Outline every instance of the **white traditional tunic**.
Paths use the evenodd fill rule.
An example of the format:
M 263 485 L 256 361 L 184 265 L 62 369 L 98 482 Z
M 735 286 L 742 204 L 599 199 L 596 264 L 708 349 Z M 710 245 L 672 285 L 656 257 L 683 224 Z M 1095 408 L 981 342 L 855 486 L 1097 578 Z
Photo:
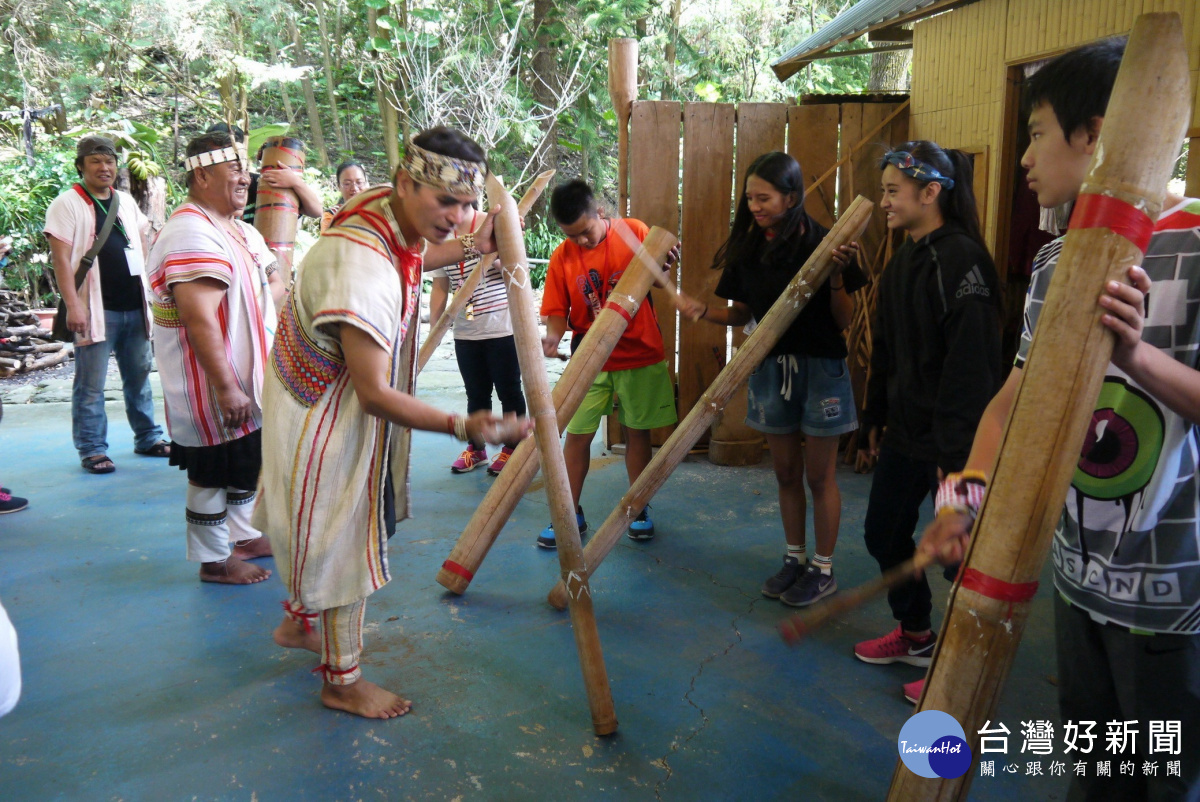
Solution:
M 236 237 L 204 208 L 188 202 L 174 212 L 152 246 L 148 268 L 155 330 L 155 354 L 162 384 L 169 432 L 173 441 L 187 447 L 215 446 L 250 434 L 262 426 L 262 385 L 268 351 L 276 323 L 276 312 L 266 273 L 275 260 L 258 231 L 240 221 L 234 221 Z M 203 278 L 214 279 L 228 286 L 217 312 L 230 367 L 242 391 L 255 402 L 251 419 L 235 430 L 225 427 L 217 400 L 180 319 L 174 296 L 173 285 Z
M 408 517 L 408 474 L 411 431 L 364 412 L 350 381 L 339 338 L 339 325 L 350 325 L 366 333 L 390 354 L 391 385 L 401 392 L 412 392 L 415 380 L 416 319 L 421 281 L 422 254 L 407 248 L 390 208 L 390 186 L 366 191 L 350 200 L 306 256 L 279 322 L 264 393 L 263 464 L 253 525 L 270 536 L 277 568 L 291 598 L 310 610 L 326 610 L 359 602 L 389 581 L 384 514 L 387 475 L 391 474 L 397 521 Z

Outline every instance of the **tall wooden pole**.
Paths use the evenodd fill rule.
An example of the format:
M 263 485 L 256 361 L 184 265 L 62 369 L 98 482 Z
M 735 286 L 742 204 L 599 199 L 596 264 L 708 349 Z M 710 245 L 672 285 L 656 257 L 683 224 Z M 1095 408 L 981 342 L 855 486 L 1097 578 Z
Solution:
M 488 267 L 495 261 L 497 255 L 493 253 L 482 256 L 459 290 L 454 293 L 441 317 L 431 325 L 430 331 L 419 351 L 417 368 L 418 372 L 424 368 L 453 322 L 472 297 Z M 555 174 L 555 170 L 548 170 L 538 175 L 518 204 L 518 213 L 521 219 L 525 218 Z
M 650 270 L 638 265 L 650 262 L 661 267 L 677 241 L 675 235 L 654 226 L 613 289 L 600 313 L 554 387 L 553 395 L 559 434 L 574 414 L 617 343 L 645 298 L 654 278 Z M 537 445 L 526 438 L 516 449 L 478 507 L 437 575 L 437 582 L 457 595 L 464 593 L 501 530 L 536 474 L 539 468 Z
M 973 755 L 978 755 L 979 729 L 992 717 L 1030 611 L 1030 602 L 1058 523 L 1112 352 L 1113 336 L 1099 321 L 1104 310 L 1096 303 L 1108 281 L 1126 281 L 1129 266 L 1140 264 L 1150 224 L 1161 211 L 1167 182 L 1186 127 L 1189 110 L 1188 59 L 1178 13 L 1142 14 L 1135 22 L 1107 109 L 1100 138 L 1080 196 L 1046 298 L 960 581 L 955 587 L 918 709 L 946 711 L 963 726 Z M 922 779 L 898 761 L 888 799 L 896 801 L 965 799 L 973 772 L 956 779 Z
M 868 223 L 874 206 L 871 202 L 860 196 L 850 205 L 755 329 L 659 450 L 590 541 L 583 555 L 587 565 L 594 571 L 612 549 L 631 521 L 638 515 L 716 418 L 735 392 L 741 387 L 794 321 L 833 269 L 832 251 L 858 238 Z M 558 609 L 565 609 L 568 601 L 568 589 L 561 581 L 550 591 L 549 602 Z
M 618 202 L 617 217 L 628 216 L 629 181 L 628 177 L 629 155 L 629 126 L 632 104 L 638 97 L 637 78 L 638 44 L 637 39 L 622 38 L 609 40 L 609 92 L 618 123 Z
M 559 430 L 544 361 L 522 232 L 516 204 L 496 177 L 488 177 L 488 194 L 491 207 L 500 209 L 495 224 L 498 249 L 505 278 L 516 345 L 530 413 L 535 420 L 535 435 L 542 463 L 546 469 L 546 487 L 552 522 L 556 535 L 561 575 L 569 588 L 571 620 L 595 733 L 605 736 L 616 731 L 617 723 L 592 604 L 587 569 L 582 560 L 582 548 L 563 454 L 559 445 Z

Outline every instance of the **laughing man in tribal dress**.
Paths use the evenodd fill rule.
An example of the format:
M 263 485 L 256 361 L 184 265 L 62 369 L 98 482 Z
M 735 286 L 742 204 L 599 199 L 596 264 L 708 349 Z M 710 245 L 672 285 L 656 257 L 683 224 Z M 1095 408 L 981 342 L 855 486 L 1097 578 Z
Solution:
M 452 129 L 434 128 L 412 139 L 393 186 L 372 187 L 349 200 L 307 255 L 281 316 L 264 395 L 263 470 L 253 523 L 269 536 L 288 597 L 274 640 L 283 647 L 308 649 L 322 655 L 322 704 L 370 718 L 391 718 L 407 713 L 412 703 L 361 678 L 359 659 L 366 597 L 389 581 L 387 541 L 397 521 L 409 517 L 408 486 L 411 429 L 450 433 L 463 440 L 496 442 L 498 420 L 485 410 L 464 418 L 435 408 L 413 397 L 421 273 L 495 250 L 491 215 L 475 235 L 451 239 L 455 227 L 474 209 L 488 170 L 483 152 L 474 142 Z M 532 426 L 522 421 L 520 431 L 526 435 Z
M 275 267 L 275 260 L 258 231 L 236 218 L 245 206 L 249 181 L 246 158 L 227 133 L 207 133 L 190 141 L 186 153 L 188 201 L 173 213 L 150 251 L 148 276 L 153 295 L 156 352 L 171 439 L 170 463 L 188 471 L 186 512 L 188 561 L 200 562 L 200 580 L 228 584 L 250 584 L 266 580 L 271 572 L 247 561 L 271 555 L 270 544 L 249 522 L 261 463 L 262 385 L 278 305 L 286 290 Z

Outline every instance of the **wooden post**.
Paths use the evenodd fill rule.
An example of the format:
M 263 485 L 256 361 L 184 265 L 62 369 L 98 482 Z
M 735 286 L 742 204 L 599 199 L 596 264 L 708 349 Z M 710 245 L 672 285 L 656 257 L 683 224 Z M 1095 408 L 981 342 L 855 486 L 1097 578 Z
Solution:
M 583 555 L 587 564 L 593 571 L 615 545 L 622 533 L 641 511 L 715 419 L 733 395 L 770 351 L 816 292 L 833 268 L 832 254 L 835 249 L 856 239 L 868 224 L 874 205 L 860 196 L 851 204 L 735 355 L 722 370 L 661 448 L 590 541 Z M 567 589 L 560 580 L 549 595 L 550 604 L 561 610 L 566 607 L 568 599 Z
M 582 560 L 582 548 L 564 459 L 559 443 L 559 430 L 544 362 L 523 237 L 516 204 L 495 176 L 488 177 L 489 205 L 500 210 L 495 222 L 498 248 L 505 277 L 516 345 L 530 412 L 535 421 L 535 435 L 542 463 L 546 466 L 546 487 L 552 522 L 555 530 L 561 575 L 569 590 L 571 619 L 595 733 L 605 736 L 616 731 L 617 723 L 592 604 L 587 569 Z
M 992 717 L 1030 612 L 1030 601 L 996 599 L 1032 597 L 1058 523 L 1111 355 L 1114 336 L 1098 321 L 1104 311 L 1096 302 L 1108 280 L 1126 281 L 1128 268 L 1141 262 L 1141 247 L 1106 227 L 1073 227 L 1067 233 L 1003 437 L 986 498 L 977 520 L 961 580 L 956 584 L 918 709 L 945 711 L 962 725 L 973 754 L 978 755 L 980 727 Z M 1107 109 L 1100 139 L 1073 215 L 1075 226 L 1087 202 L 1117 203 L 1110 217 L 1102 209 L 1089 225 L 1107 226 L 1106 219 L 1129 217 L 1130 232 L 1147 228 L 1161 211 L 1166 185 L 1187 123 L 1189 76 L 1180 15 L 1173 13 L 1142 14 L 1135 22 Z M 973 772 L 956 779 L 922 779 L 898 762 L 888 799 L 897 801 L 965 799 Z
M 618 122 L 618 202 L 617 217 L 625 217 L 628 213 L 629 183 L 628 176 L 629 154 L 629 124 L 633 102 L 638 97 L 637 78 L 638 44 L 636 39 L 622 38 L 609 40 L 609 94 Z
M 554 388 L 553 396 L 559 435 L 577 410 L 588 390 L 645 298 L 653 280 L 650 270 L 635 266 L 635 262 L 649 260 L 661 266 L 677 241 L 675 235 L 654 226 L 611 293 L 576 353 L 571 358 Z M 502 528 L 538 471 L 537 445 L 527 438 L 515 450 L 473 515 L 437 576 L 437 582 L 454 593 L 464 593 Z
M 268 246 L 276 256 L 285 283 L 289 283 L 292 276 L 294 246 L 299 214 L 299 198 L 293 190 L 273 187 L 259 180 L 257 191 L 254 220 L 254 226 L 263 236 Z M 264 174 L 271 170 L 289 169 L 302 174 L 305 164 L 305 152 L 303 143 L 297 139 L 281 136 L 268 138 L 263 145 L 262 170 Z
M 482 256 L 459 290 L 454 293 L 441 317 L 431 325 L 430 331 L 419 351 L 417 368 L 418 372 L 423 369 L 440 343 L 446 332 L 473 295 L 487 269 L 494 261 L 497 255 L 493 253 Z M 518 205 L 518 214 L 523 220 L 529 212 L 555 174 L 554 169 L 539 174 L 532 183 Z

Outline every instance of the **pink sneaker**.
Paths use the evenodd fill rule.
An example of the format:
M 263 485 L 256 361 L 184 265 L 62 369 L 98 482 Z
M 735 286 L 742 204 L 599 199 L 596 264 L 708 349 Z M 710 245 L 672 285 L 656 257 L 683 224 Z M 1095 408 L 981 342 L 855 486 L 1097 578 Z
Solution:
M 926 667 L 930 665 L 936 641 L 936 635 L 931 632 L 926 639 L 919 641 L 905 636 L 900 625 L 895 630 L 883 637 L 858 643 L 854 650 L 856 657 L 865 662 L 876 664 L 904 663 L 920 667 Z
M 450 470 L 454 473 L 466 473 L 487 462 L 487 457 L 486 450 L 475 450 L 469 447 L 462 452 L 459 457 L 451 466 Z
M 925 678 L 920 679 L 903 685 L 903 692 L 906 699 L 914 705 L 918 704 L 925 682 Z
M 505 445 L 498 454 L 497 453 L 488 468 L 487 473 L 492 476 L 497 476 L 505 466 L 508 460 L 515 450 Z

